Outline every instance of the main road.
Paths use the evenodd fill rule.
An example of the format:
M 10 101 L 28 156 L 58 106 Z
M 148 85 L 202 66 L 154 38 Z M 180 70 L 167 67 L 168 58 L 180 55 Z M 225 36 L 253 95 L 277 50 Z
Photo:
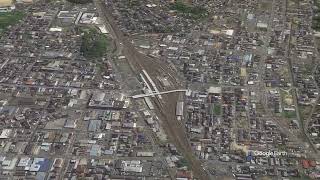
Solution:
M 121 52 L 127 59 L 132 68 L 135 71 L 137 78 L 142 71 L 145 69 L 155 83 L 158 89 L 164 91 L 160 84 L 156 79 L 164 76 L 168 77 L 172 85 L 171 89 L 180 89 L 182 86 L 175 71 L 165 62 L 161 62 L 159 59 L 155 59 L 145 55 L 138 52 L 132 44 L 129 38 L 124 36 L 117 26 L 112 16 L 111 10 L 106 6 L 105 2 L 98 0 L 94 0 L 94 2 L 106 28 L 108 29 L 110 34 L 113 38 L 117 47 L 121 47 Z M 153 98 L 153 100 L 156 106 L 156 112 L 160 119 L 168 137 L 174 144 L 188 162 L 190 167 L 194 174 L 197 179 L 204 180 L 208 180 L 210 179 L 206 171 L 202 168 L 201 163 L 194 155 L 193 153 L 186 134 L 184 126 L 176 120 L 175 111 L 176 103 L 178 100 L 178 96 L 174 94 L 169 94 L 164 96 L 160 103 L 159 99 Z

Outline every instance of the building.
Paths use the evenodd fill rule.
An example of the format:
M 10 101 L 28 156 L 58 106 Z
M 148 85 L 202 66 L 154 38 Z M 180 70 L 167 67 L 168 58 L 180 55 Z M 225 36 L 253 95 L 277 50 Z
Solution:
M 220 94 L 221 92 L 221 87 L 216 87 L 212 86 L 206 91 L 210 94 Z
M 75 119 L 67 119 L 65 122 L 65 123 L 64 127 L 67 128 L 71 128 L 72 129 L 76 128 L 77 122 L 77 120 Z
M 138 160 L 134 160 L 130 161 L 122 161 L 122 165 L 121 163 L 122 169 L 125 173 L 126 172 L 141 173 L 143 169 L 143 168 L 140 161 Z
M 15 7 L 12 0 L 0 0 L 0 12 L 10 12 L 14 10 L 15 8 Z
M 140 157 L 153 157 L 154 156 L 154 152 L 150 152 L 141 151 L 137 152 L 137 155 L 135 156 Z
M 268 28 L 268 24 L 260 22 L 258 22 L 257 25 L 258 28 L 263 29 L 267 29 Z
M 180 102 L 182 101 L 178 102 L 177 101 L 176 110 L 176 115 L 177 117 L 181 117 L 182 119 L 183 115 L 184 102 Z
M 11 136 L 12 129 L 3 129 L 0 135 L 0 139 L 5 139 L 9 138 L 10 134 Z
M 126 100 L 125 96 L 121 93 L 114 92 L 112 93 L 94 93 L 91 98 L 88 104 L 88 106 L 92 108 L 103 109 L 123 109 L 127 107 L 128 103 Z
M 88 127 L 88 131 L 95 132 L 99 130 L 101 125 L 101 120 L 90 120 L 89 126 Z

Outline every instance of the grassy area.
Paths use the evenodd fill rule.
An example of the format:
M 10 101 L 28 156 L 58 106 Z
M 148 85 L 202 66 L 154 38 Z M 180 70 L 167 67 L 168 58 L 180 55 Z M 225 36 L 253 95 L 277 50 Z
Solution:
M 13 11 L 15 12 L 10 12 L 0 13 L 0 35 L 1 33 L 1 32 L 5 30 L 7 27 L 15 24 L 24 17 L 25 14 L 23 12 L 17 11 Z
M 272 8 L 272 2 L 265 1 L 267 2 L 263 2 L 259 3 L 259 9 L 266 10 L 271 10 Z
M 93 2 L 92 0 L 67 0 L 68 2 L 76 4 L 85 4 Z
M 236 125 L 237 128 L 248 129 L 249 126 L 248 121 L 246 118 L 240 118 L 236 123 L 237 127 Z
M 188 161 L 184 158 L 183 158 L 179 160 L 178 159 L 177 166 L 178 168 L 185 167 L 187 167 L 189 170 L 189 165 Z
M 314 16 L 312 22 L 312 28 L 317 31 L 320 31 L 320 0 L 314 0 L 314 5 L 317 7 L 313 9 L 314 13 Z
M 311 112 L 312 108 L 312 106 L 308 105 L 299 105 L 300 114 L 302 122 L 303 121 L 305 121 L 309 116 Z
M 283 117 L 290 119 L 292 118 L 296 118 L 296 111 L 283 111 L 282 114 Z
M 139 0 L 127 0 L 126 3 L 131 7 L 137 6 L 141 4 L 140 3 Z
M 286 151 L 287 150 L 287 146 L 284 144 L 279 144 L 277 145 L 276 145 L 279 151 Z
M 294 177 L 290 178 L 293 180 L 309 180 L 313 179 L 304 172 L 300 172 L 300 173 L 299 177 Z
M 187 14 L 191 16 L 193 18 L 198 19 L 206 16 L 207 14 L 207 10 L 203 7 L 187 5 L 187 4 L 181 1 L 177 1 L 170 6 L 171 10 L 174 10 L 180 13 Z
M 82 31 L 83 33 L 81 46 L 80 50 L 86 58 L 96 58 L 103 57 L 106 53 L 109 47 L 109 39 L 103 34 L 102 34 L 97 30 L 93 28 L 89 28 L 91 29 L 83 29 Z
M 292 95 L 290 91 L 287 91 L 280 89 L 281 103 L 283 108 L 285 107 L 289 107 L 293 106 L 293 99 Z M 281 116 L 289 119 L 292 118 L 296 118 L 296 111 L 287 111 L 283 110 L 281 114 Z
M 214 114 L 216 115 L 220 115 L 221 113 L 221 105 L 219 104 L 214 104 L 213 109 Z

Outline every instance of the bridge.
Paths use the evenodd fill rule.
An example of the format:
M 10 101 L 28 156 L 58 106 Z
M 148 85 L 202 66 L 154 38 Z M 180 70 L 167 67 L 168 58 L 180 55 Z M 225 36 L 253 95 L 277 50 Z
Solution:
M 159 92 L 155 92 L 146 94 L 142 94 L 131 96 L 131 98 L 135 99 L 140 98 L 152 96 L 166 94 L 178 92 L 186 92 L 190 90 L 187 89 L 176 89 L 178 90 L 174 90 Z

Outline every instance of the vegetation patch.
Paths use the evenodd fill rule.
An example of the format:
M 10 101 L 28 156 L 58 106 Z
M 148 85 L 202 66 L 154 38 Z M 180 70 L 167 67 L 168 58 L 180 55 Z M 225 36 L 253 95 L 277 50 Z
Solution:
M 259 3 L 259 8 L 264 10 L 268 10 L 272 9 L 272 2 L 265 1 L 267 2 L 263 2 Z
M 91 3 L 94 1 L 90 0 L 67 0 L 68 2 L 76 4 L 84 4 Z
M 308 105 L 299 105 L 299 110 L 301 118 L 302 121 L 306 120 L 309 116 L 312 110 L 312 106 Z
M 181 158 L 178 162 L 177 160 L 177 164 L 176 162 L 178 168 L 187 167 L 189 170 L 189 165 L 188 161 L 184 158 Z
M 138 0 L 129 0 L 125 2 L 131 7 L 139 6 L 140 5 L 140 1 Z
M 296 111 L 283 111 L 282 114 L 283 117 L 290 119 L 292 118 L 296 118 Z
M 82 41 L 80 50 L 86 58 L 98 58 L 103 57 L 106 53 L 110 45 L 110 43 L 108 38 L 106 35 L 102 34 L 97 30 L 93 28 L 87 28 L 89 29 L 85 29 L 81 30 L 83 34 L 82 37 Z
M 23 18 L 25 14 L 22 12 L 18 11 L 15 11 L 11 12 L 4 12 L 0 13 L 0 34 L 3 31 L 9 26 L 13 25 L 17 23 Z
M 286 90 L 280 89 L 281 101 L 282 108 L 283 110 L 281 114 L 283 118 L 284 117 L 289 119 L 294 118 L 296 118 L 296 110 L 285 110 L 285 108 L 293 108 L 295 109 L 293 97 L 290 91 L 291 90 Z
M 213 111 L 215 115 L 220 115 L 221 113 L 221 105 L 219 104 L 214 104 Z
M 304 172 L 300 172 L 299 177 L 293 177 L 292 180 L 310 180 L 313 179 Z
M 314 0 L 314 6 L 315 4 L 313 11 L 314 11 L 314 15 L 312 21 L 312 28 L 317 31 L 320 31 L 320 0 Z
M 193 18 L 197 19 L 201 18 L 206 17 L 207 13 L 207 10 L 203 7 L 187 5 L 187 4 L 181 1 L 177 1 L 171 5 L 170 9 L 173 10 L 177 11 L 177 12 L 190 15 Z

